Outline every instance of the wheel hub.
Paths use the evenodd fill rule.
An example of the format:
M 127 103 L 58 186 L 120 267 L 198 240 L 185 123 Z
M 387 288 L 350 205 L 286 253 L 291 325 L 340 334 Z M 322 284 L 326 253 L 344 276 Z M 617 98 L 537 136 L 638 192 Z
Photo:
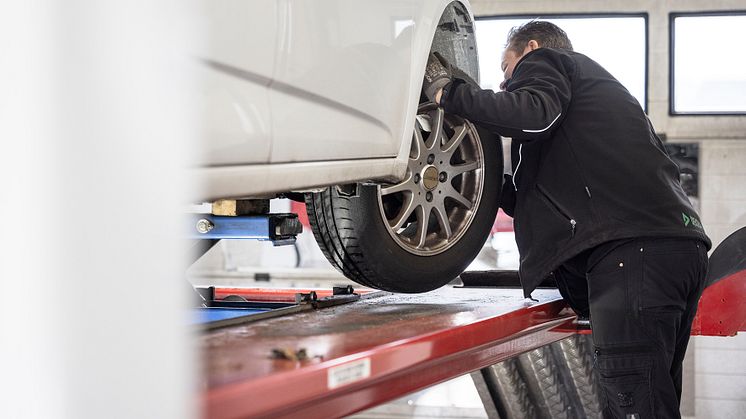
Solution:
M 429 166 L 424 169 L 421 176 L 422 178 L 422 185 L 426 191 L 432 191 L 438 186 L 439 180 L 439 176 L 437 168 L 434 166 Z

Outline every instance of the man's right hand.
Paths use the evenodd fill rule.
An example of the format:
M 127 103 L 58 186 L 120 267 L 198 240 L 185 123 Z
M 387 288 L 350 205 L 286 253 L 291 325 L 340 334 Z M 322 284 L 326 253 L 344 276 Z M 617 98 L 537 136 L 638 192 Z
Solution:
M 443 66 L 438 58 L 432 53 L 431 53 L 428 58 L 427 66 L 426 66 L 423 84 L 423 90 L 425 94 L 430 101 L 435 102 L 436 94 L 451 81 L 451 76 L 447 69 Z

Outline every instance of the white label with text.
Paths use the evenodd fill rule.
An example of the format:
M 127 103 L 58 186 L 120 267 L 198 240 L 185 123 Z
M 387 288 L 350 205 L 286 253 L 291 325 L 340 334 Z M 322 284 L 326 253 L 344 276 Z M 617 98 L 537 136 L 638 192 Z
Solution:
M 362 359 L 334 367 L 328 369 L 328 388 L 332 389 L 359 381 L 369 377 L 371 373 L 371 363 L 370 358 L 364 358 Z

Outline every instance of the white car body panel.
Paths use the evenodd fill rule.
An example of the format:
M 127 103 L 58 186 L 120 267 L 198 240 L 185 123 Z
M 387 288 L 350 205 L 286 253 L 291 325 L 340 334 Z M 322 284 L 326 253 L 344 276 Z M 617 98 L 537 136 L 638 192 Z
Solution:
M 409 80 L 403 76 L 411 73 L 413 15 L 419 0 L 382 1 L 354 0 L 287 0 L 282 2 L 279 57 L 273 84 L 292 86 L 297 89 L 272 89 L 269 99 L 274 110 L 273 117 L 274 138 L 271 162 L 319 161 L 358 158 L 395 157 L 399 150 L 401 130 L 407 111 Z
M 396 159 L 389 159 L 349 160 L 296 163 L 286 163 L 266 165 L 213 167 L 209 169 L 209 175 L 210 185 L 203 197 L 204 201 L 213 201 L 221 198 L 239 196 L 270 197 L 277 192 L 313 189 L 314 186 L 321 186 L 389 176 L 400 169 Z M 240 192 L 247 190 L 247 184 L 251 189 L 252 193 Z M 340 179 L 350 179 L 347 181 L 340 181 Z M 404 176 L 404 169 L 400 176 Z M 278 191 L 278 185 L 282 185 Z
M 202 146 L 198 154 L 198 163 L 204 166 L 229 165 L 241 165 L 269 162 L 272 142 L 271 116 L 269 104 L 269 85 L 275 70 L 277 33 L 277 2 L 273 0 L 222 0 L 218 1 L 204 1 L 201 8 L 205 16 L 207 39 L 196 48 L 195 55 L 204 61 L 201 67 L 202 113 Z M 251 74 L 250 81 L 238 76 Z
M 205 199 L 254 196 L 367 180 L 394 180 L 404 177 L 426 60 L 441 15 L 451 0 L 383 0 L 374 2 L 359 0 L 306 0 L 252 1 L 230 0 L 240 12 L 230 17 L 210 12 L 209 32 L 216 41 L 235 36 L 242 40 L 209 45 L 209 50 L 197 55 L 204 61 L 207 72 L 213 72 L 209 86 L 220 86 L 219 92 L 209 92 L 212 102 L 207 125 L 202 164 L 195 173 L 205 186 Z M 212 8 L 216 2 L 209 2 L 205 7 Z M 462 2 L 470 14 L 469 3 Z

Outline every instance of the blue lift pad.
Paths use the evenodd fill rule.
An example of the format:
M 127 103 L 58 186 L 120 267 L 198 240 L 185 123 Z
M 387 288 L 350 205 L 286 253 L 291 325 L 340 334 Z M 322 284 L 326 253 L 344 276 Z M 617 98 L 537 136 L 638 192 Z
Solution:
M 195 325 L 200 324 L 206 324 L 212 322 L 223 320 L 236 318 L 249 315 L 266 312 L 272 310 L 267 308 L 249 309 L 219 308 L 197 308 L 192 310 L 192 318 L 191 324 Z

